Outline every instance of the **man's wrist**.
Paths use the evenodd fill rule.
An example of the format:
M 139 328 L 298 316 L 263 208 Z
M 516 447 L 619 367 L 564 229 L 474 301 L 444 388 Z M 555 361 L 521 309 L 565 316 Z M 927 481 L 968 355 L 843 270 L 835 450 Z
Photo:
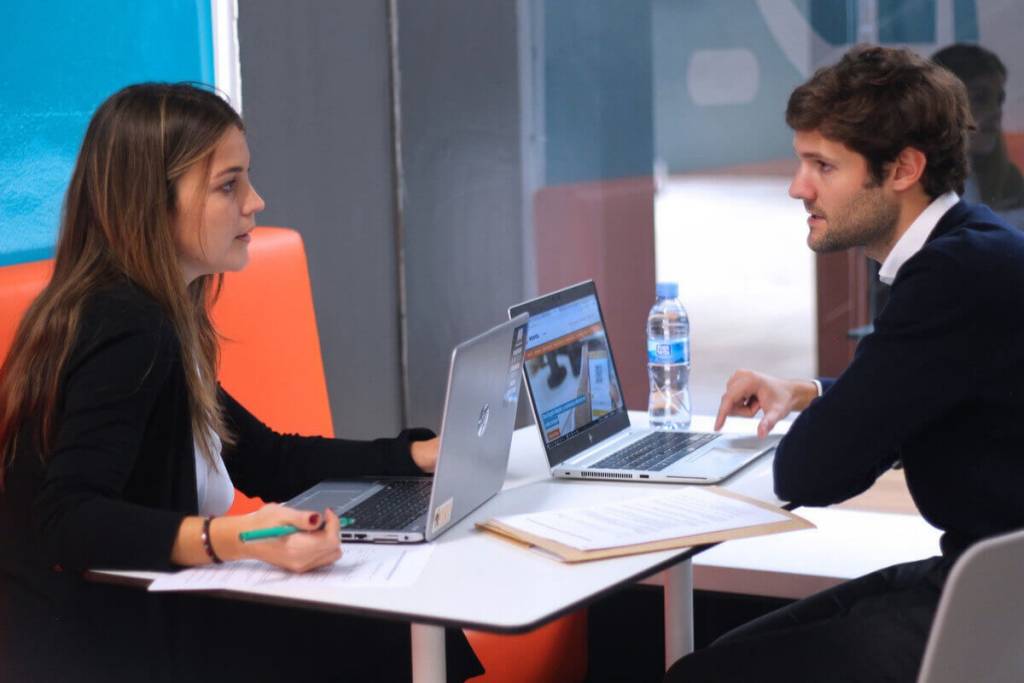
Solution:
M 820 396 L 820 383 L 816 380 L 811 379 L 807 380 L 797 380 L 793 381 L 794 389 L 793 388 L 794 403 L 791 410 L 801 411 L 807 408 L 811 402 Z
M 817 379 L 812 379 L 810 380 L 814 385 L 816 390 L 816 394 L 815 398 L 823 396 L 823 389 L 821 381 Z

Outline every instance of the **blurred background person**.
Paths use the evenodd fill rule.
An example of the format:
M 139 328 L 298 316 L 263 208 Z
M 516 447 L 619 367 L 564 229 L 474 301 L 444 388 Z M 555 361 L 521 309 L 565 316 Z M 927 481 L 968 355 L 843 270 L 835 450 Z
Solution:
M 1007 70 L 1000 58 L 993 52 L 979 45 L 958 43 L 939 50 L 931 59 L 954 73 L 966 86 L 976 127 L 970 138 L 970 174 L 967 180 L 964 197 L 967 201 L 984 203 L 1018 227 L 1024 228 L 1024 179 L 1019 169 L 1010 159 L 1002 128 L 1003 106 L 1006 95 Z

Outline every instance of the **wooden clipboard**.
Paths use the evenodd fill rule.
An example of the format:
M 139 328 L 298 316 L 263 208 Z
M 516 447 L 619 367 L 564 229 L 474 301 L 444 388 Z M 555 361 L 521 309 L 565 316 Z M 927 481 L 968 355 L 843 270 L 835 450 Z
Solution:
M 695 546 L 737 539 L 767 535 L 816 527 L 813 523 L 790 512 L 768 503 L 711 485 L 703 490 L 744 502 L 783 516 L 785 520 L 751 526 L 734 528 L 643 543 L 624 545 L 592 550 L 581 550 L 544 537 L 528 533 L 504 524 L 498 518 L 476 523 L 476 527 L 525 548 L 536 547 L 565 562 L 574 563 Z

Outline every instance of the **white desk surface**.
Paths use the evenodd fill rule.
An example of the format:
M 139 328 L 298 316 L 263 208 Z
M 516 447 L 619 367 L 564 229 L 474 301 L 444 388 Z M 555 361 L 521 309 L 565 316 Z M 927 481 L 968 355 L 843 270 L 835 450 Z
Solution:
M 225 596 L 416 622 L 506 632 L 526 631 L 588 603 L 601 594 L 650 575 L 694 553 L 687 548 L 571 565 L 549 559 L 473 528 L 474 523 L 494 516 L 623 499 L 649 493 L 653 488 L 678 486 L 674 484 L 562 481 L 550 479 L 546 458 L 535 426 L 515 431 L 505 489 L 433 543 L 436 547 L 428 565 L 415 585 L 404 587 L 352 587 L 333 590 L 264 586 Z M 772 492 L 771 458 L 768 453 L 725 482 L 725 487 L 779 505 Z M 108 578 L 136 581 L 154 578 L 158 574 L 143 572 L 102 572 Z M 752 433 L 756 422 L 732 418 L 726 426 L 729 431 Z M 693 430 L 710 430 L 711 418 L 694 418 Z M 646 424 L 646 414 L 630 413 L 634 424 Z
M 794 599 L 802 598 L 851 579 L 894 564 L 913 561 L 940 554 L 939 541 L 942 532 L 930 525 L 919 515 L 873 512 L 834 508 L 800 508 L 797 513 L 815 524 L 817 528 L 777 535 L 729 541 L 694 556 L 694 589 Z

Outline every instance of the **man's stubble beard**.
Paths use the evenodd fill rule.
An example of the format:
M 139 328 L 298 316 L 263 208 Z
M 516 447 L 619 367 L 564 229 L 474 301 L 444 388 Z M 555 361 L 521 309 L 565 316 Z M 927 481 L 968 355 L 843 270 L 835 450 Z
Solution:
M 826 217 L 827 227 L 826 231 L 817 241 L 808 240 L 808 246 L 816 253 L 828 253 L 858 247 L 887 242 L 897 227 L 899 215 L 899 207 L 896 202 L 885 198 L 881 186 L 865 186 L 844 205 Z

